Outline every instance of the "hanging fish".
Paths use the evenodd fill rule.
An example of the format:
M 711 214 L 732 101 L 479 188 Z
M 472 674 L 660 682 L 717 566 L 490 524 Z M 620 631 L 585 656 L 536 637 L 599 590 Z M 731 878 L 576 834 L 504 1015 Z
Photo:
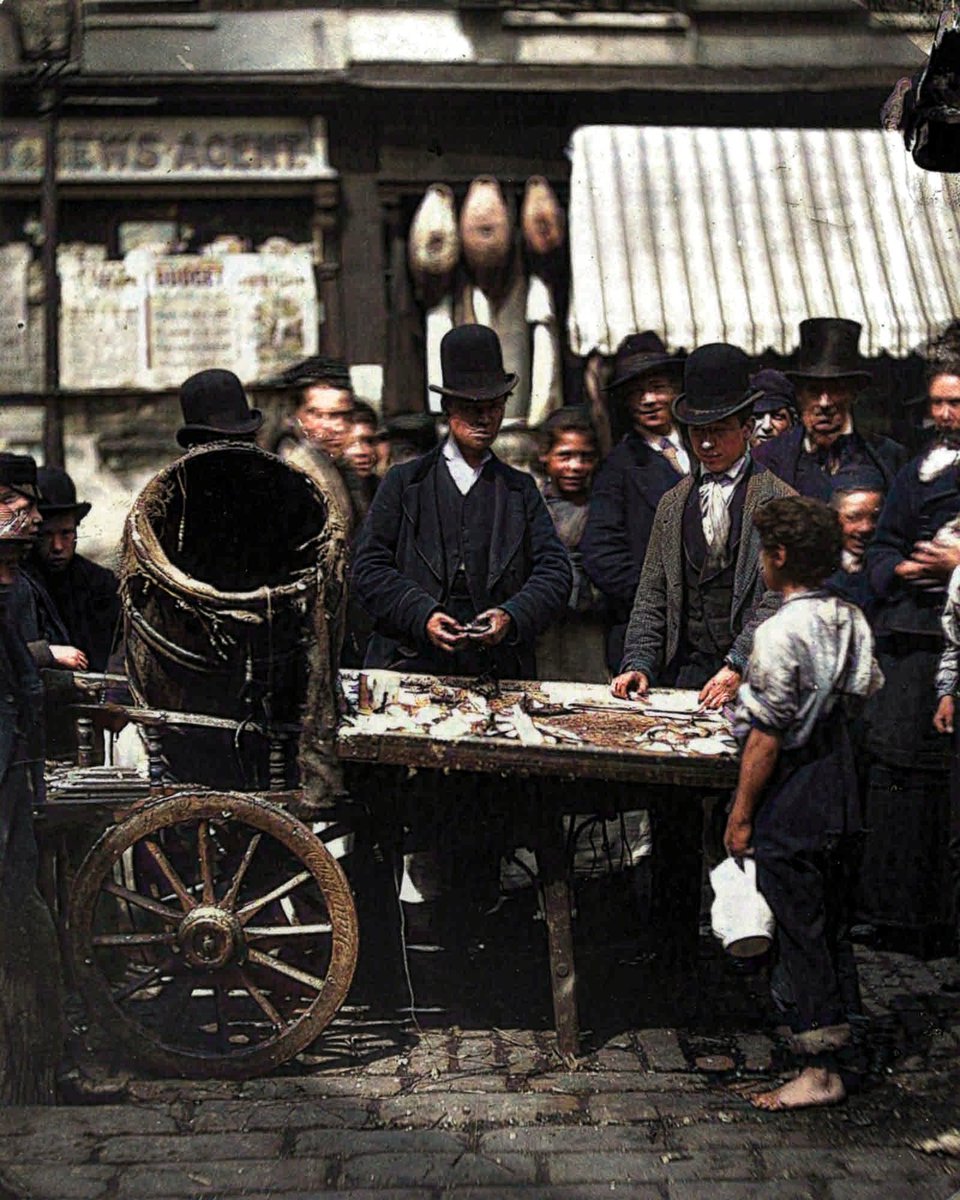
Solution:
M 543 176 L 536 175 L 528 178 L 521 210 L 521 229 L 526 249 L 535 258 L 541 258 L 559 249 L 565 242 L 565 214 L 553 189 Z
M 433 183 L 426 191 L 413 217 L 408 236 L 408 262 L 418 298 L 427 307 L 434 307 L 449 289 L 460 255 L 460 240 L 453 192 L 445 183 Z
M 478 176 L 471 184 L 460 213 L 460 234 L 464 258 L 479 287 L 491 300 L 499 297 L 509 276 L 509 268 L 513 255 L 513 221 L 498 180 L 490 176 Z

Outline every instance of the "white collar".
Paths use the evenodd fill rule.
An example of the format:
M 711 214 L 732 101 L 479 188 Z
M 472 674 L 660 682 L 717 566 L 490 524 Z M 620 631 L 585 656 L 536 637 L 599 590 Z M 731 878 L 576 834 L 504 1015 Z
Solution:
M 743 474 L 750 459 L 750 455 L 748 451 L 738 460 L 723 472 L 715 473 L 720 477 L 708 480 L 706 476 L 713 473 L 708 471 L 701 462 L 700 466 L 701 485 L 705 483 L 720 483 L 721 488 L 728 483 L 736 483 Z

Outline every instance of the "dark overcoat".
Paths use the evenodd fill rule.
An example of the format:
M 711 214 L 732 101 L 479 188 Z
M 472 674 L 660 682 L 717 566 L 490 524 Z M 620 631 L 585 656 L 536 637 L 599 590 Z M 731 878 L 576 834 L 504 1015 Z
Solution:
M 53 603 L 55 613 L 67 633 L 67 643 L 85 652 L 91 671 L 106 671 L 120 622 L 120 603 L 116 576 L 107 568 L 77 554 L 62 572 L 48 572 L 37 558 L 30 558 L 27 569 L 32 580 L 41 585 L 37 595 L 38 611 L 41 615 L 41 631 L 51 643 L 55 640 L 54 632 L 43 628 L 44 596 Z
M 801 490 L 798 484 L 798 468 L 804 453 L 804 426 L 798 424 L 781 435 L 762 444 L 753 451 L 756 462 L 764 466 L 797 491 Z M 865 460 L 873 465 L 883 476 L 886 489 L 890 488 L 896 474 L 907 461 L 907 450 L 900 444 L 884 436 L 856 431 L 854 436 L 859 440 Z M 804 493 L 828 502 L 832 492 L 828 476 L 822 475 L 823 485 L 814 492 L 807 486 Z
M 689 475 L 666 494 L 658 506 L 649 545 L 628 626 L 621 671 L 639 670 L 654 684 L 675 658 L 680 646 L 685 612 L 683 530 L 684 507 L 696 480 Z M 759 506 L 771 499 L 796 494 L 771 472 L 751 466 L 746 486 L 740 538 L 736 554 L 730 618 L 735 640 L 727 657 L 742 673 L 749 658 L 755 628 L 779 607 L 780 595 L 765 589 L 760 568 L 760 537 L 751 519 Z
M 427 621 L 442 605 L 445 592 L 445 560 L 436 474 L 443 468 L 440 447 L 421 457 L 390 469 L 378 490 L 356 542 L 352 579 L 353 592 L 376 623 L 365 660 L 365 666 L 443 673 L 451 671 L 451 656 L 431 645 L 426 634 Z M 492 653 L 496 670 L 535 678 L 535 638 L 564 612 L 572 586 L 572 567 L 533 477 L 507 466 L 491 455 L 474 487 L 483 489 L 482 504 L 493 516 L 486 577 L 469 581 L 479 611 L 498 606 L 510 614 L 513 624 L 509 635 Z
M 586 573 L 608 601 L 607 663 L 616 672 L 622 657 L 624 637 L 658 505 L 662 497 L 682 478 L 662 455 L 652 448 L 641 435 L 631 432 L 613 450 L 599 471 L 591 496 L 590 511 L 580 548 Z

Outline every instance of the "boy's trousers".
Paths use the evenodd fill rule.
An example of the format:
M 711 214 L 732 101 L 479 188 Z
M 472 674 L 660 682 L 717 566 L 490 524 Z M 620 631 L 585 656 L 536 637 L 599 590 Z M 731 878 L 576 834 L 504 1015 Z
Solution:
M 844 1046 L 850 1039 L 849 1015 L 861 1011 L 859 989 L 848 925 L 856 839 L 844 838 L 823 849 L 798 850 L 792 853 L 757 852 L 757 885 L 772 910 L 777 922 L 776 944 L 780 965 L 786 977 L 794 1008 L 791 1018 L 797 1049 L 812 1056 Z

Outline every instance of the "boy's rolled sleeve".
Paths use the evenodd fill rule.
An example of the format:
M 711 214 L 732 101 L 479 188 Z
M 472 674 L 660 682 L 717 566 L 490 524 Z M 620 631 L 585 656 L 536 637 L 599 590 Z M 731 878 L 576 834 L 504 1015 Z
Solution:
M 739 703 L 749 723 L 768 732 L 785 732 L 797 718 L 801 704 L 797 655 L 800 648 L 794 645 L 791 637 L 775 625 L 767 624 L 757 629 L 752 653 L 747 668 L 747 676 L 739 691 Z

